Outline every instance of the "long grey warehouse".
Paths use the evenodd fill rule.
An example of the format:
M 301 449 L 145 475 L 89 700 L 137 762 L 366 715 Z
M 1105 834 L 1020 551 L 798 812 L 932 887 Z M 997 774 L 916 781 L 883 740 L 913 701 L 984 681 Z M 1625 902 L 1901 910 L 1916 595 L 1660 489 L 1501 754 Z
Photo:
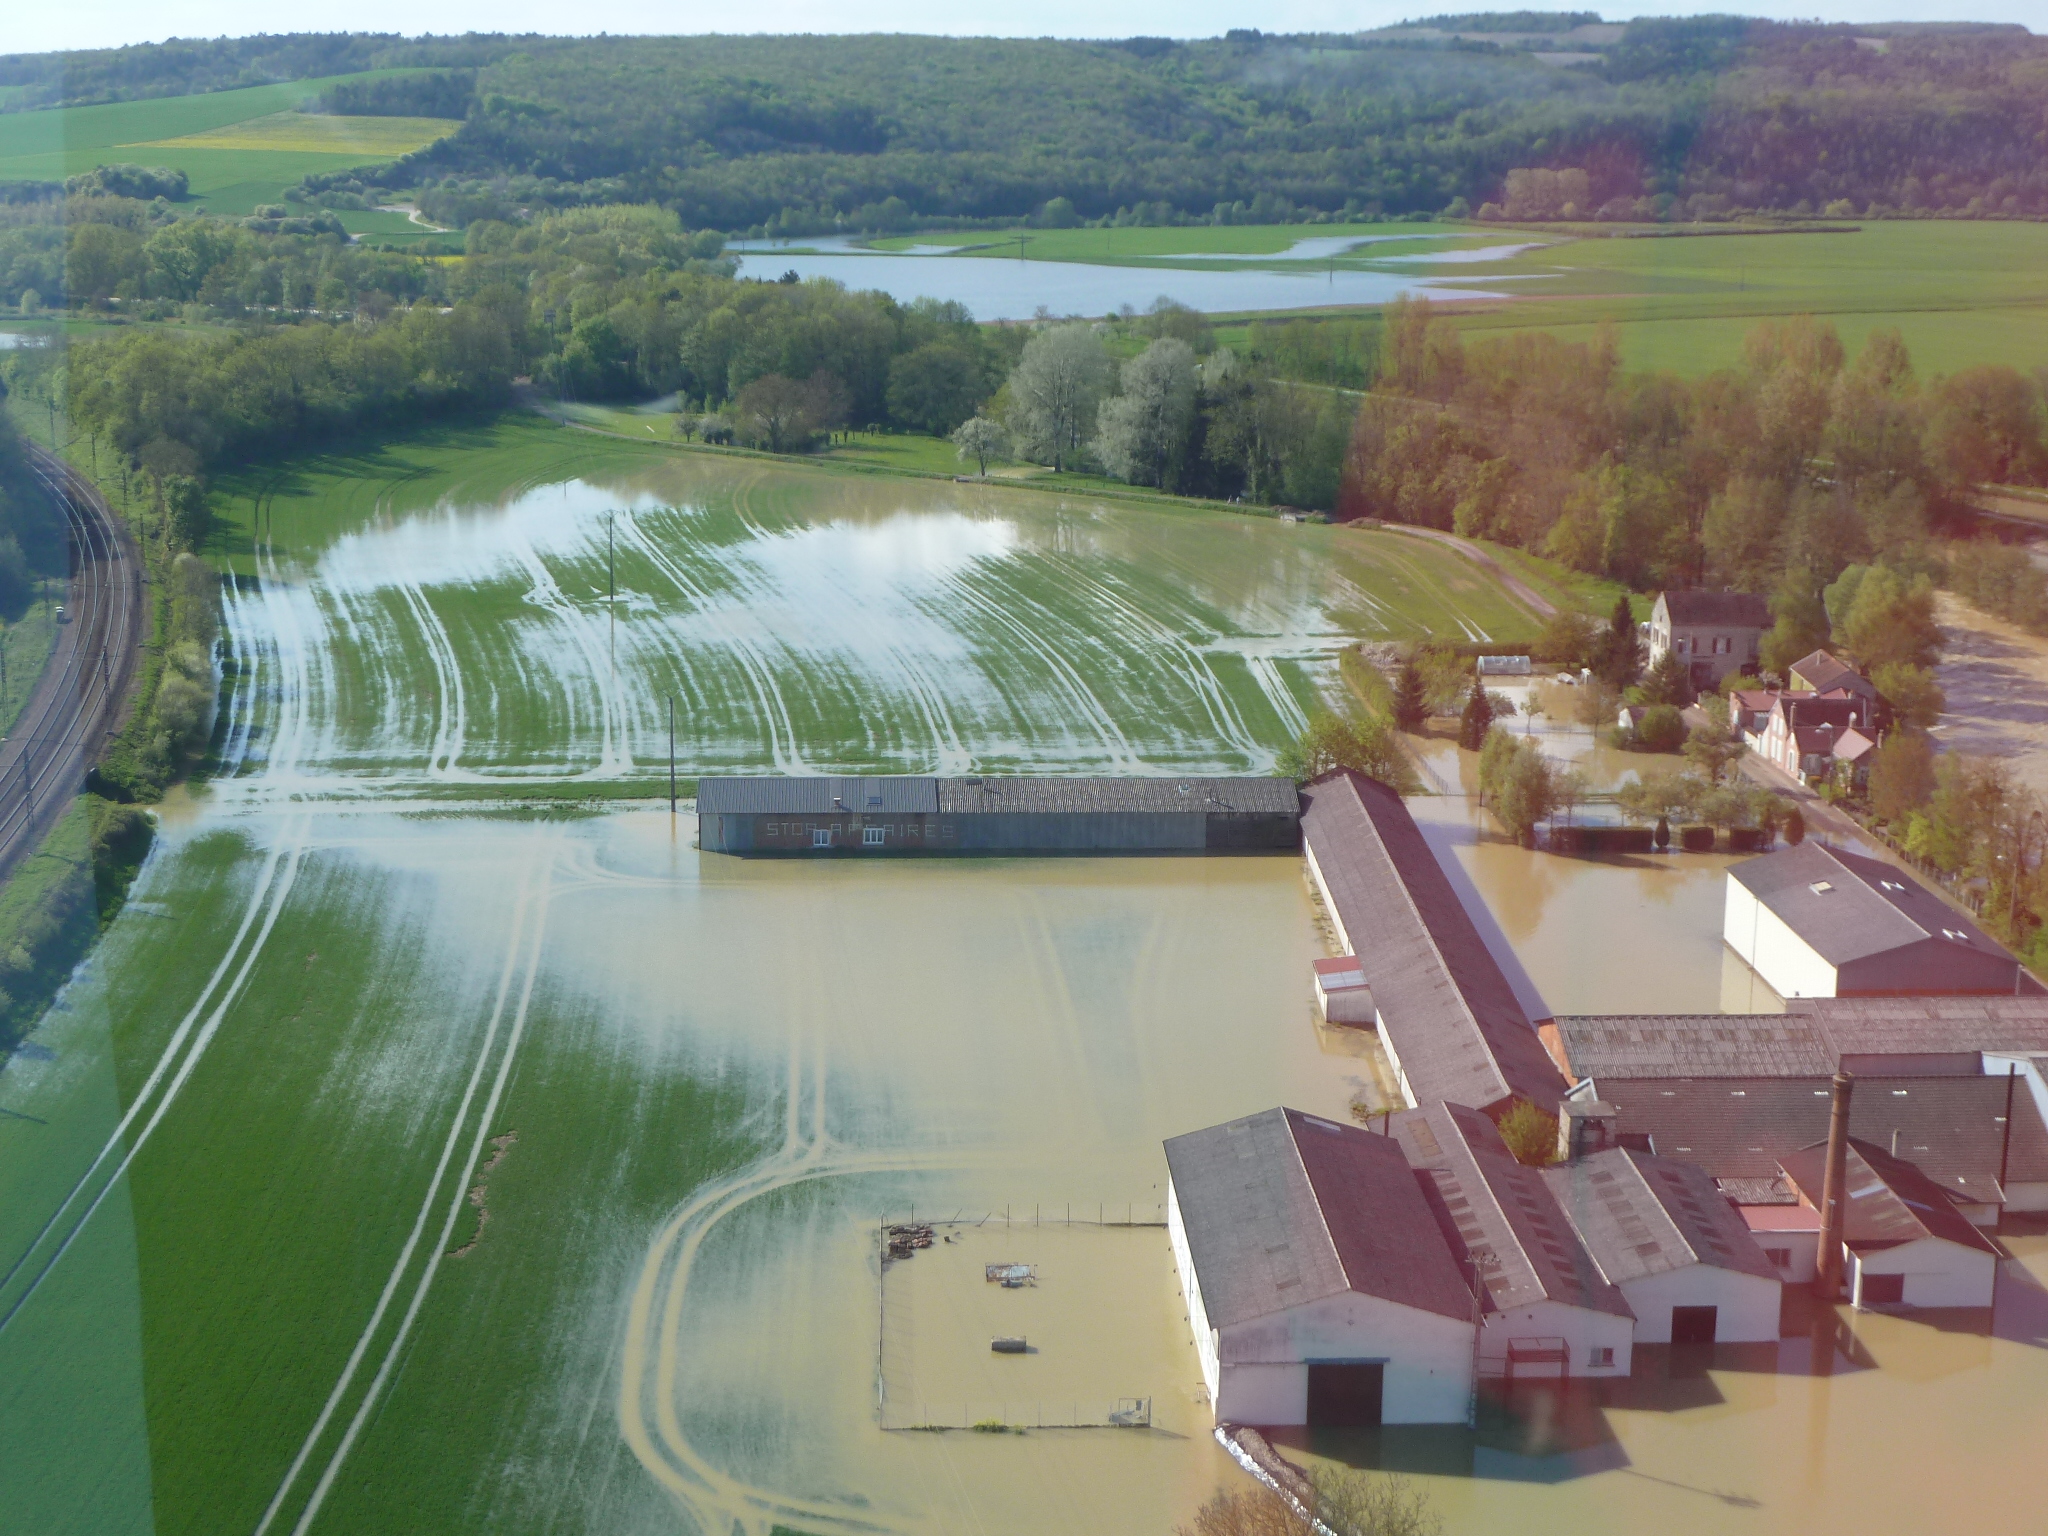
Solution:
M 703 777 L 698 785 L 699 846 L 710 852 L 788 855 L 943 853 L 967 854 L 1280 851 L 1298 849 L 1300 808 L 1294 782 L 1286 778 L 860 777 L 757 777 Z

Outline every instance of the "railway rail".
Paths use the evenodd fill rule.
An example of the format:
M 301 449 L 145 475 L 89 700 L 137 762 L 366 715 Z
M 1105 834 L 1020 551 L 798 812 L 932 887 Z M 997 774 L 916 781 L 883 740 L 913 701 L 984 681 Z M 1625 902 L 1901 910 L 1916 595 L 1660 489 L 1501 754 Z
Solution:
M 64 620 L 42 677 L 0 746 L 0 880 L 41 843 L 71 804 L 110 734 L 117 728 L 137 669 L 143 630 L 142 568 L 127 530 L 89 481 L 59 459 L 34 447 L 29 468 L 66 517 L 69 572 Z

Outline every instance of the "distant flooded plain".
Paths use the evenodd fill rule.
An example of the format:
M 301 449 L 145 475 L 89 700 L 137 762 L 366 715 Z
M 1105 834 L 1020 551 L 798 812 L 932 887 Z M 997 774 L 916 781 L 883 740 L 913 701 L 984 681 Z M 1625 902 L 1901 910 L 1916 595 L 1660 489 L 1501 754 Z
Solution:
M 1075 669 L 1145 768 L 1264 762 L 1284 738 L 1282 711 L 1245 716 L 1247 746 L 1216 746 L 1198 635 L 1302 644 L 1297 707 L 1325 683 L 1312 658 L 1367 607 L 1329 593 L 1396 594 L 1400 542 L 1286 544 L 1299 530 L 994 497 L 946 506 L 805 478 L 727 483 L 600 476 L 468 500 L 444 481 L 353 518 L 286 507 L 236 599 L 235 773 L 166 809 L 163 838 L 115 930 L 0 1083 L 0 1506 L 37 1531 L 917 1532 L 1165 1532 L 1240 1474 L 1214 1444 L 1160 1217 L 1165 1136 L 1282 1103 L 1341 1118 L 1375 1081 L 1357 1037 L 1317 1034 L 1306 979 L 1322 943 L 1298 860 L 1283 858 L 754 863 L 697 852 L 687 811 L 506 804 L 459 776 L 483 764 L 596 766 L 606 726 L 644 770 L 660 681 L 604 692 L 591 593 L 606 511 L 641 519 L 632 582 L 679 560 L 729 583 L 637 610 L 633 666 L 757 678 L 682 715 L 686 762 L 735 761 L 809 656 L 855 653 L 870 615 L 918 611 L 879 635 L 941 634 L 965 600 L 960 551 L 1006 520 L 1039 565 L 1031 601 L 1094 640 Z M 1591 1411 L 1531 1403 L 1505 1424 L 1300 1448 L 1412 1471 L 1453 1532 L 2032 1530 L 2042 1484 L 2031 1448 L 2048 1422 L 2048 1244 L 2023 1239 L 1990 1338 L 1959 1320 L 1856 1319 L 1831 1378 L 1813 1379 L 1802 1339 Z M 1550 859 L 1493 843 L 1462 795 L 1415 802 L 1435 844 L 1492 906 L 1494 939 L 1558 1008 L 1714 1006 L 1720 861 L 1635 866 Z M 1114 762 L 1060 670 L 1000 674 L 993 643 L 926 670 L 930 707 L 959 722 L 965 759 L 1095 767 Z M 927 768 L 940 740 L 903 681 L 852 699 L 786 738 L 805 765 L 837 760 L 855 720 Z M 755 672 L 729 623 L 780 580 L 813 640 Z M 1150 569 L 1208 617 L 1141 627 L 1120 585 Z M 860 555 L 809 581 L 761 562 L 833 527 Z M 879 1227 L 915 1217 L 963 1239 L 881 1268 Z M 1066 1410 L 1145 1399 L 1148 1427 L 1052 1428 Z M 1036 1284 L 1007 1296 L 980 1273 L 992 1263 L 1033 1265 Z M 498 591 L 459 624 L 464 572 Z M 983 1335 L 1028 1338 L 1008 1375 Z M 882 1428 L 912 1420 L 989 1422 L 990 1431 Z M 1223 690 L 1243 711 L 1265 691 L 1243 680 Z

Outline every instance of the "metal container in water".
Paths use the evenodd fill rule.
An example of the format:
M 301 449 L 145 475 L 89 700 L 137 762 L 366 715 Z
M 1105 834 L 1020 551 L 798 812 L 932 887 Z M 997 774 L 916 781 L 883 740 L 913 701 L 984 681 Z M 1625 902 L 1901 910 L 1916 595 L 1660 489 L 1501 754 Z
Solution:
M 1027 1352 L 1027 1340 L 1021 1336 L 999 1336 L 992 1339 L 991 1346 L 992 1352 L 1008 1354 L 1023 1354 Z

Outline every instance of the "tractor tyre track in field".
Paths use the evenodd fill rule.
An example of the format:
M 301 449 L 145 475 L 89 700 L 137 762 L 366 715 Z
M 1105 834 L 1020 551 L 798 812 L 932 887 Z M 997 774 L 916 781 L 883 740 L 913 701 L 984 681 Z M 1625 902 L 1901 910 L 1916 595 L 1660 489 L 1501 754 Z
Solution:
M 538 836 L 519 883 L 506 953 L 483 1040 L 412 1227 L 383 1288 L 337 1380 L 254 1531 L 261 1536 L 275 1525 L 299 1478 L 321 1444 L 382 1329 L 387 1314 L 413 1263 L 452 1168 L 456 1185 L 437 1239 L 431 1245 L 404 1313 L 386 1347 L 376 1371 L 291 1530 L 298 1534 L 311 1529 L 343 1465 L 387 1386 L 427 1296 L 468 1192 L 468 1176 L 487 1142 L 525 1030 L 540 963 L 550 891 L 551 868 L 560 834 Z M 472 1123 L 472 1109 L 496 1047 L 523 954 L 524 970 L 509 1030 L 480 1113 L 475 1116 L 468 1158 L 457 1167 L 454 1157 Z

